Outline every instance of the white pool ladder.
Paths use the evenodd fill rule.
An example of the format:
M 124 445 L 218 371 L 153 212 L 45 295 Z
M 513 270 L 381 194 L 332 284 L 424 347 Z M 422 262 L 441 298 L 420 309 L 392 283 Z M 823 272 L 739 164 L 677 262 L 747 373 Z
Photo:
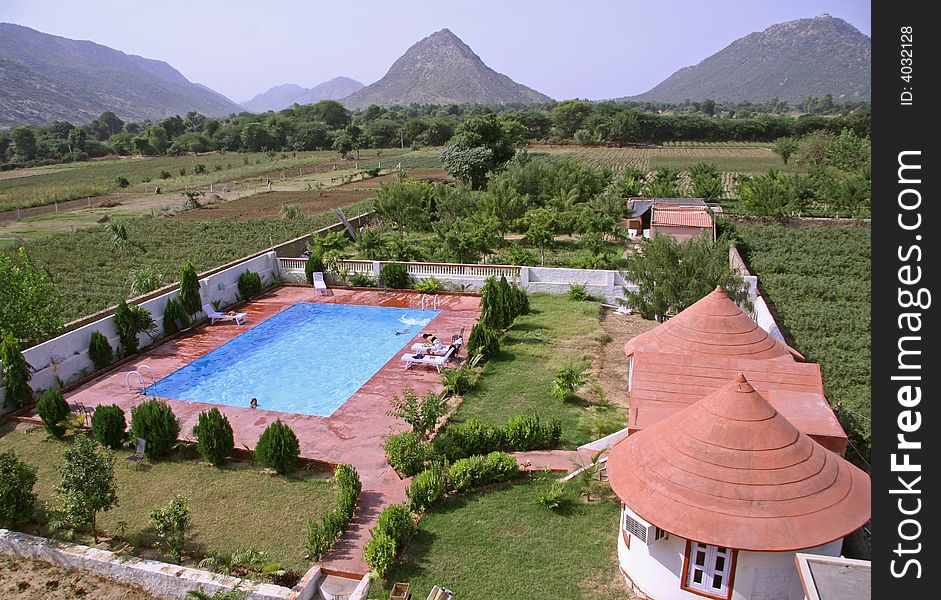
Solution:
M 421 295 L 421 310 L 431 309 L 435 310 L 439 309 L 440 305 L 440 300 L 439 295 L 436 294 L 432 296 L 428 295 Z
M 127 373 L 125 379 L 125 384 L 128 390 L 131 390 L 131 377 L 136 375 L 141 391 L 147 387 L 145 378 L 143 372 L 145 369 L 149 373 L 151 380 L 151 384 L 155 384 L 155 378 L 153 369 L 147 365 L 142 364 L 135 370 Z

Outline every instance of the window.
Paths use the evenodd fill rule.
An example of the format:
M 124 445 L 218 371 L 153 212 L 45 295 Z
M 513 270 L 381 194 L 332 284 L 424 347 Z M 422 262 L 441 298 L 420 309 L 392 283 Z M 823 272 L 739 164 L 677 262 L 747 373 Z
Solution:
M 736 551 L 726 548 L 702 544 L 690 540 L 687 544 L 686 566 L 682 588 L 690 591 L 717 598 L 730 598 L 732 589 L 736 556 Z
M 661 528 L 657 527 L 656 530 L 655 536 L 655 540 L 668 539 L 669 537 L 669 533 Z

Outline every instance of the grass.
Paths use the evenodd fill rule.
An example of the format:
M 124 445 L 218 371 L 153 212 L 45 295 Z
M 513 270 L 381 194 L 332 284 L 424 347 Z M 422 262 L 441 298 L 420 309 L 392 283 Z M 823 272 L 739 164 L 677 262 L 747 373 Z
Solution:
M 309 478 L 290 478 L 273 476 L 258 470 L 232 467 L 214 468 L 198 460 L 169 460 L 145 465 L 138 469 L 126 468 L 125 458 L 130 452 L 118 450 L 115 471 L 119 501 L 119 506 L 98 516 L 101 529 L 111 535 L 119 534 L 119 522 L 126 522 L 125 539 L 147 542 L 154 538 L 148 517 L 152 509 L 167 504 L 176 493 L 187 495 L 194 531 L 188 550 L 198 550 L 200 554 L 225 553 L 247 547 L 266 552 L 270 561 L 280 561 L 284 567 L 302 572 L 308 568 L 304 548 L 307 520 L 320 518 L 336 506 L 336 489 L 325 473 Z M 36 467 L 38 479 L 34 488 L 41 503 L 50 507 L 57 506 L 52 491 L 61 479 L 57 471 L 67 442 L 49 439 L 39 427 L 31 431 L 5 429 L 0 432 L 0 451 L 15 450 L 22 460 Z
M 56 165 L 54 171 L 38 175 L 0 180 L 0 211 L 117 192 L 142 193 L 145 182 L 152 194 L 154 186 L 159 185 L 163 192 L 167 192 L 222 182 L 234 181 L 268 174 L 280 176 L 283 171 L 289 177 L 299 175 L 295 170 L 333 160 L 344 167 L 353 163 L 337 159 L 337 153 L 330 151 L 282 153 L 270 157 L 265 153 L 211 153 L 199 155 L 127 158 Z M 367 149 L 359 163 L 360 170 L 376 166 L 373 151 Z M 382 161 L 394 161 L 402 150 L 383 150 Z M 118 188 L 116 177 L 126 177 L 131 185 L 127 188 Z M 204 173 L 195 176 L 193 169 L 196 164 L 207 166 Z M 168 179 L 159 179 L 161 171 L 168 171 L 172 177 Z M 187 176 L 180 176 L 180 168 L 186 168 Z
M 563 422 L 563 447 L 572 448 L 592 440 L 591 436 L 577 427 L 579 417 L 584 414 L 583 401 L 558 402 L 551 394 L 556 371 L 570 363 L 587 364 L 608 339 L 599 319 L 600 305 L 574 302 L 563 296 L 532 294 L 531 298 L 531 313 L 518 317 L 512 328 L 500 338 L 500 353 L 489 362 L 477 387 L 465 396 L 453 419 L 457 423 L 473 418 L 499 426 L 515 415 L 538 413 L 543 420 L 558 418 Z
M 688 147 L 632 148 L 579 147 L 565 146 L 555 147 L 541 146 L 533 151 L 534 156 L 544 155 L 550 159 L 554 157 L 568 157 L 583 161 L 593 166 L 603 166 L 611 168 L 617 175 L 630 165 L 648 172 L 663 167 L 684 170 L 700 162 L 713 163 L 719 172 L 746 173 L 766 173 L 770 168 L 787 173 L 803 171 L 794 162 L 784 165 L 782 159 L 766 148 L 758 147 Z
M 810 361 L 821 364 L 826 393 L 850 438 L 851 446 L 846 455 L 865 468 L 869 460 L 871 437 L 871 263 L 871 233 L 869 228 L 852 226 L 831 226 L 812 228 L 792 228 L 775 225 L 736 224 L 734 233 L 745 242 L 740 247 L 750 268 L 759 278 L 760 285 L 779 322 L 798 350 Z
M 181 265 L 190 260 L 198 271 L 206 270 L 277 244 L 336 222 L 333 211 L 294 219 L 259 219 L 235 223 L 223 220 L 200 221 L 165 217 L 146 217 L 124 220 L 130 242 L 136 246 L 126 250 L 113 247 L 106 226 L 94 226 L 28 240 L 24 244 L 32 259 L 47 269 L 56 289 L 64 298 L 64 318 L 68 320 L 90 314 L 114 304 L 129 293 L 128 276 L 131 270 L 152 267 L 162 274 L 164 284 L 178 280 Z M 352 215 L 369 209 L 369 200 L 346 206 L 347 214 Z M 12 246 L 5 251 L 13 252 Z
M 417 534 L 388 578 L 389 582 L 410 582 L 413 598 L 424 598 L 434 585 L 446 587 L 462 600 L 499 598 L 503 600 L 560 599 L 572 600 L 601 598 L 626 600 L 632 598 L 616 566 L 616 545 L 620 506 L 613 500 L 575 503 L 569 511 L 559 514 L 538 505 L 538 496 L 546 483 L 521 483 L 510 487 L 454 498 L 436 507 L 421 520 Z M 388 598 L 392 583 L 375 583 L 368 598 Z

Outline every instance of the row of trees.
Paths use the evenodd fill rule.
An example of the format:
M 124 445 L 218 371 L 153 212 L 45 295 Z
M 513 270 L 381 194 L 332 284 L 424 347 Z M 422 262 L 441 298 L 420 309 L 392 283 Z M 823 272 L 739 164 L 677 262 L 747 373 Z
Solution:
M 58 120 L 46 126 L 21 126 L 0 134 L 0 164 L 3 168 L 80 160 L 112 154 L 162 155 L 214 151 L 292 151 L 334 149 L 345 155 L 363 148 L 444 145 L 468 120 L 491 115 L 512 133 L 513 143 L 538 140 L 612 145 L 686 140 L 699 141 L 766 141 L 823 129 L 836 133 L 846 126 L 860 135 L 869 135 L 870 121 L 868 105 L 843 106 L 844 114 L 822 116 L 835 111 L 833 101 L 821 103 L 830 108 L 796 118 L 779 114 L 781 104 L 724 106 L 711 101 L 673 105 L 647 103 L 593 102 L 578 99 L 543 105 L 448 105 L 372 106 L 353 113 L 337 101 L 327 100 L 260 115 L 246 112 L 213 119 L 194 112 L 156 122 L 126 123 L 110 110 L 89 123 L 80 125 Z

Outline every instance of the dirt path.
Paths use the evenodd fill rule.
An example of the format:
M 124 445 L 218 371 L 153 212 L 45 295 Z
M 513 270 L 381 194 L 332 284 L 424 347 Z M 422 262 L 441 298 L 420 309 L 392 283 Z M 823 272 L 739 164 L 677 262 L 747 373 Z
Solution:
M 652 329 L 657 325 L 657 321 L 648 321 L 637 315 L 625 315 L 609 309 L 602 313 L 601 322 L 602 326 L 610 338 L 610 342 L 604 345 L 595 362 L 592 370 L 599 385 L 604 391 L 607 399 L 610 403 L 620 407 L 626 412 L 629 406 L 629 393 L 627 388 L 629 371 L 627 358 L 624 353 L 624 344 L 637 335 Z
M 70 600 L 84 598 L 99 600 L 150 600 L 156 598 L 139 588 L 109 580 L 84 572 L 65 569 L 48 563 L 5 555 L 0 555 L 0 597 L 9 600 Z

